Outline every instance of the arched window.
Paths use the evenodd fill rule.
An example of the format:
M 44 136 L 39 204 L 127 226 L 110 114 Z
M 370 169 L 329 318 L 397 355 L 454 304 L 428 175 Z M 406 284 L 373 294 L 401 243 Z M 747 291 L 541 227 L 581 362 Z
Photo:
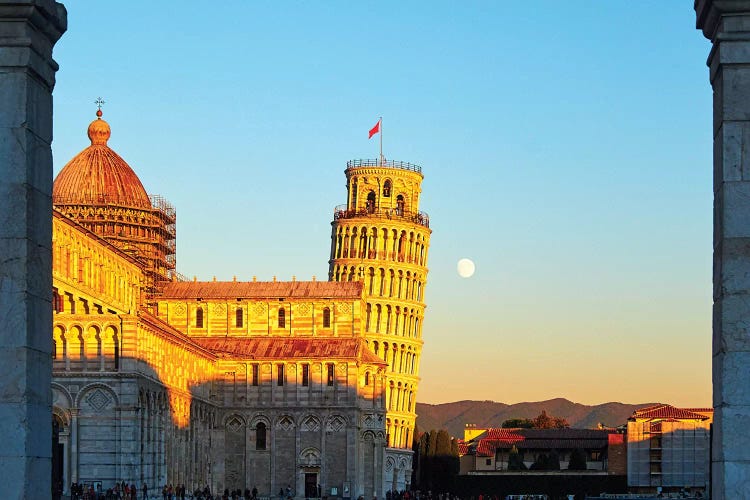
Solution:
M 53 312 L 57 313 L 62 312 L 62 301 L 57 289 L 53 289 Z
M 266 450 L 266 425 L 261 422 L 256 425 L 256 450 Z
M 380 333 L 381 318 L 382 310 L 381 306 L 379 303 L 376 307 L 377 314 L 376 319 L 375 329 L 376 333 Z
M 196 328 L 203 328 L 204 323 L 203 310 L 203 309 L 199 307 L 196 311 L 196 322 L 195 324 Z
M 396 211 L 398 215 L 403 216 L 405 212 L 405 201 L 403 195 L 398 195 L 397 198 L 397 207 Z
M 279 309 L 278 314 L 278 328 L 285 328 L 285 310 L 283 307 Z
M 370 374 L 369 372 L 365 372 L 364 384 L 365 386 L 369 386 L 370 382 Z
M 390 180 L 386 180 L 384 184 L 383 191 L 383 197 L 390 197 L 391 195 L 391 182 Z
M 356 210 L 357 208 L 357 188 L 358 188 L 356 179 L 355 179 L 352 186 L 351 201 L 351 208 Z
M 236 310 L 236 316 L 235 321 L 236 325 L 234 325 L 238 328 L 242 328 L 243 326 L 243 309 L 239 306 Z
M 370 331 L 370 326 L 372 309 L 371 304 L 368 303 L 366 306 L 366 318 L 365 331 Z
M 367 196 L 367 202 L 366 206 L 368 214 L 369 213 L 374 213 L 375 209 L 375 205 L 376 197 L 375 193 L 372 191 L 370 191 Z
M 331 324 L 331 319 L 330 308 L 326 306 L 323 310 L 323 328 L 330 328 Z

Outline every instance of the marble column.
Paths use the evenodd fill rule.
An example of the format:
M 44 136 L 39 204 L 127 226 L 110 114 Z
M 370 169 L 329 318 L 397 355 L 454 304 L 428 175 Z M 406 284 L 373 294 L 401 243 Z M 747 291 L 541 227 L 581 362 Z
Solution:
M 52 47 L 66 29 L 66 8 L 52 0 L 1 0 L 0 5 L 0 163 L 2 170 L 0 181 L 0 364 L 4 368 L 0 388 L 0 454 L 0 484 L 4 485 L 3 498 L 49 498 L 51 490 L 51 385 L 52 313 L 51 241 L 52 229 L 51 210 L 52 162 L 50 145 L 52 138 L 52 94 L 57 66 L 52 59 Z
M 715 408 L 712 449 L 712 498 L 744 498 L 750 490 L 750 373 L 750 0 L 695 0 L 697 26 L 713 44 L 708 59 L 710 81 L 713 88 L 714 185 L 713 362 L 713 400 Z

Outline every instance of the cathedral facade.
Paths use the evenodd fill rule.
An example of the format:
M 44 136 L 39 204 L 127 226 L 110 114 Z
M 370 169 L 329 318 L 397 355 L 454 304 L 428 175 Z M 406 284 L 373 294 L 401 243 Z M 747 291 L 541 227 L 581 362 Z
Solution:
M 329 281 L 184 281 L 176 274 L 176 212 L 164 198 L 148 195 L 134 171 L 107 144 L 111 131 L 99 112 L 87 131 L 92 144 L 69 162 L 56 177 L 53 190 L 53 484 L 67 493 L 74 482 L 109 488 L 118 482 L 154 487 L 183 484 L 190 490 L 209 486 L 212 491 L 257 488 L 260 496 L 272 496 L 282 489 L 297 497 L 332 497 L 383 496 L 386 491 L 409 488 L 411 470 L 411 443 L 414 425 L 429 231 L 428 216 L 417 210 L 422 176 L 418 166 L 398 162 L 358 161 L 347 164 L 348 203 L 334 211 Z

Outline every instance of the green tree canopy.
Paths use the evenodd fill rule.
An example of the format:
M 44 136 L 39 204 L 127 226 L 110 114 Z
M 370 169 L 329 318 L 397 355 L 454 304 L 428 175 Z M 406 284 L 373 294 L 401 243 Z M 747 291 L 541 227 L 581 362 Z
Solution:
M 513 418 L 505 420 L 501 425 L 502 428 L 528 428 L 543 429 L 568 428 L 570 425 L 565 418 L 550 416 L 543 410 L 540 415 L 532 419 L 524 418 Z
M 533 428 L 534 422 L 530 419 L 517 418 L 513 418 L 504 421 L 501 425 L 502 428 Z

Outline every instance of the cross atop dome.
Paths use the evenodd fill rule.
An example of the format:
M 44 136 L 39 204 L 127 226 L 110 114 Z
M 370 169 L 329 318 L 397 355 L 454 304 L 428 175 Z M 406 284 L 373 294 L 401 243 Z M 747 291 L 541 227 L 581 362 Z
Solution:
M 105 102 L 101 97 L 97 97 L 95 104 L 97 105 L 98 109 L 96 113 L 97 118 L 101 118 L 102 114 L 103 114 L 101 110 L 102 106 Z

